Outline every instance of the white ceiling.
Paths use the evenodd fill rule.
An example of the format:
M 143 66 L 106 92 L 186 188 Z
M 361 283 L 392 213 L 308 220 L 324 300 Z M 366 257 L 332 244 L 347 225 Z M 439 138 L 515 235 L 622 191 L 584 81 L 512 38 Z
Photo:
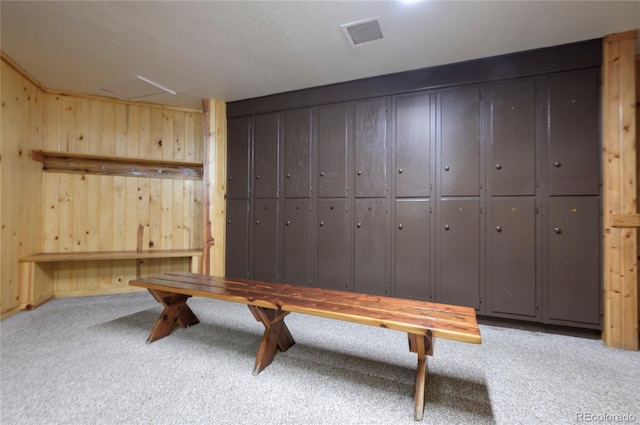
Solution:
M 144 98 L 149 102 L 200 109 L 204 98 L 232 101 L 333 83 L 602 37 L 610 33 L 640 28 L 640 1 L 517 1 L 505 2 L 427 0 L 410 4 L 394 1 L 256 1 L 111 1 L 105 2 L 37 1 L 31 2 L 0 0 L 1 49 L 48 88 L 87 94 L 106 95 L 99 89 L 141 75 L 177 92 Z M 340 25 L 378 16 L 384 39 L 355 47 L 348 42 Z M 640 40 L 635 49 L 640 53 Z

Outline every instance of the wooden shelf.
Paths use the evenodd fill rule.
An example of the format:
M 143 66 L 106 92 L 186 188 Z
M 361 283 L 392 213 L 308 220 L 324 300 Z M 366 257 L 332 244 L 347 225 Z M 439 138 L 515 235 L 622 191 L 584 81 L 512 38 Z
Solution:
M 32 150 L 32 159 L 42 163 L 44 171 L 53 172 L 108 175 L 118 176 L 202 180 L 203 176 L 203 163 L 176 161 L 152 160 L 133 158 L 88 155 L 60 152 L 50 152 L 39 150 Z
M 79 261 L 104 260 L 122 260 L 135 259 L 166 258 L 197 257 L 201 257 L 203 254 L 202 250 L 188 250 L 166 250 L 144 251 L 83 252 L 45 253 L 36 254 L 20 258 L 19 262 L 31 262 L 35 263 L 48 262 Z

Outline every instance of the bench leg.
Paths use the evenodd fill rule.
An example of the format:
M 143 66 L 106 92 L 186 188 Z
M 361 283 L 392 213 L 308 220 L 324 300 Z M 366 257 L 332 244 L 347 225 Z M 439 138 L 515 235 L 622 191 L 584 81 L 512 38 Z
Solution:
M 164 306 L 163 310 L 150 333 L 147 340 L 148 344 L 170 334 L 173 330 L 176 322 L 184 328 L 200 323 L 198 319 L 186 303 L 187 299 L 191 297 L 190 295 L 175 294 L 162 291 L 153 290 L 149 290 L 156 300 Z
M 284 318 L 289 312 L 253 306 L 248 306 L 255 318 L 265 326 L 265 330 L 257 354 L 253 374 L 257 375 L 273 361 L 277 348 L 284 352 L 289 348 L 295 344 L 295 342 L 289 330 L 284 322 Z
M 417 353 L 418 360 L 417 367 L 415 389 L 415 404 L 414 417 L 416 421 L 420 421 L 423 417 L 427 375 L 427 360 L 426 355 L 433 355 L 433 339 L 430 331 L 425 335 L 408 334 L 409 344 L 410 351 Z

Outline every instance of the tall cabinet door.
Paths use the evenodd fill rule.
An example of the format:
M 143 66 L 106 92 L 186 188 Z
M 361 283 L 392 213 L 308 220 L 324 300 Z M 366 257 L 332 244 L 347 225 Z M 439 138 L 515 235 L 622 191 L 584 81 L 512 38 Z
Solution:
M 387 278 L 387 233 L 388 213 L 385 199 L 365 199 L 355 199 L 355 244 L 354 267 L 354 291 L 357 292 L 378 295 L 390 295 Z
M 549 195 L 599 195 L 600 146 L 599 141 L 599 126 L 600 116 L 598 79 L 600 70 L 587 70 L 585 71 L 567 73 L 548 77 L 548 142 L 549 150 L 547 167 L 549 171 Z
M 278 114 L 268 114 L 256 116 L 254 122 L 254 198 L 275 198 L 278 196 L 279 132 L 279 118 Z
M 440 201 L 440 216 L 438 222 L 438 261 L 436 296 L 436 302 L 466 306 L 480 309 L 480 296 L 481 292 L 480 283 L 480 208 L 478 200 L 445 199 Z
M 600 295 L 601 281 L 600 258 L 600 222 L 599 215 L 600 201 L 599 197 L 560 197 L 549 199 L 549 216 L 546 224 L 548 267 L 548 277 L 545 289 L 545 318 L 547 322 L 592 327 L 597 327 L 600 323 Z
M 310 197 L 311 186 L 310 183 L 311 159 L 311 113 L 309 109 L 302 109 L 283 112 L 281 117 L 282 121 L 282 134 L 284 150 L 284 187 L 285 197 L 292 198 L 299 198 Z
M 396 118 L 395 123 L 395 137 L 396 156 L 395 177 L 396 197 L 428 197 L 430 193 L 430 117 L 430 95 L 419 95 L 418 96 L 398 97 L 395 103 Z
M 395 252 L 395 297 L 429 301 L 430 289 L 429 285 L 430 271 L 430 258 L 429 251 L 430 243 L 429 232 L 430 202 L 426 199 L 405 199 L 396 201 Z
M 536 264 L 536 228 L 535 197 L 504 197 L 491 200 L 490 212 L 491 220 L 487 235 L 489 243 L 487 279 L 489 312 L 498 315 L 509 315 L 519 318 L 533 318 L 537 317 Z
M 467 87 L 444 91 L 440 95 L 440 156 L 441 196 L 479 196 L 480 192 L 480 99 L 479 86 Z
M 266 281 L 277 282 L 281 282 L 280 259 L 280 246 L 279 242 L 280 228 L 280 224 L 278 206 L 276 199 L 256 199 L 254 202 L 254 220 L 253 224 L 254 228 L 253 234 L 254 238 L 254 271 L 253 275 L 254 279 Z
M 248 278 L 250 274 L 249 263 L 249 249 L 248 220 L 249 200 L 227 200 L 227 207 L 226 216 L 227 220 L 226 231 L 225 262 L 225 273 L 227 277 L 238 278 Z
M 491 156 L 487 171 L 491 180 L 491 194 L 495 196 L 516 195 L 535 195 L 535 83 L 533 79 L 528 79 L 494 84 L 489 87 L 490 142 Z
M 355 165 L 356 169 L 355 186 L 355 197 L 386 197 L 387 185 L 387 158 L 386 133 L 387 129 L 386 110 L 387 98 L 383 98 L 355 103 Z
M 349 260 L 351 256 L 350 247 L 350 234 L 351 216 L 345 199 L 319 199 L 318 204 L 318 248 L 317 252 L 318 264 L 318 277 L 317 286 L 321 288 L 340 290 L 350 290 L 350 275 Z
M 348 149 L 352 131 L 352 104 L 338 104 L 319 107 L 317 114 L 318 176 L 318 196 L 322 198 L 341 197 L 347 196 L 348 189 L 347 170 L 347 159 L 349 155 Z
M 313 283 L 311 277 L 310 250 L 311 246 L 310 233 L 310 201 L 307 199 L 286 199 L 285 204 L 284 249 L 284 283 L 298 285 L 311 286 Z
M 249 195 L 249 163 L 250 157 L 249 153 L 250 139 L 250 118 L 236 118 L 228 120 L 227 127 L 227 198 L 232 199 L 248 199 Z

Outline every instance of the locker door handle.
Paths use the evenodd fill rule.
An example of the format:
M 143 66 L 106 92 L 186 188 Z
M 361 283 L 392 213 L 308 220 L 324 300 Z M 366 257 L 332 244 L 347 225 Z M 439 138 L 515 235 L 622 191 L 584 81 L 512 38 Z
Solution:
M 444 228 L 447 232 L 448 231 L 450 230 L 450 226 L 447 224 L 445 224 Z
M 362 171 L 360 170 L 358 170 L 357 173 L 358 176 L 362 175 Z
M 557 234 L 561 234 L 562 232 L 562 231 L 559 227 L 555 227 L 554 230 L 555 233 Z
M 399 174 L 402 174 L 403 173 L 403 169 L 401 168 L 399 168 L 398 171 Z
M 286 224 L 288 227 L 291 223 L 291 221 L 287 221 Z
M 255 224 L 258 225 L 260 224 L 260 222 L 258 219 Z
M 323 227 L 324 226 L 324 222 L 322 220 L 319 224 L 320 227 Z
M 403 228 L 403 224 L 399 224 L 398 227 L 398 229 L 402 230 Z
M 326 174 L 325 173 L 323 170 L 320 174 L 321 178 L 322 177 Z
M 289 178 L 291 177 L 291 173 L 287 173 L 286 177 Z
M 227 222 L 228 224 L 232 224 L 232 220 L 230 218 Z
M 260 179 L 262 177 L 259 175 L 260 174 L 256 175 L 256 179 Z
M 233 178 L 234 177 L 230 176 L 228 178 L 229 181 L 233 180 Z
M 357 228 L 361 228 L 362 224 L 360 222 L 358 223 L 357 224 Z
M 553 163 L 554 167 L 559 168 L 562 166 L 561 162 L 557 161 L 556 161 Z
M 498 225 L 497 227 L 496 225 L 496 230 L 498 233 L 502 232 L 502 229 L 500 225 Z
M 449 171 L 450 169 L 450 168 L 448 165 L 444 167 L 445 172 L 446 171 Z
M 503 166 L 499 163 L 495 165 L 495 168 L 498 170 L 500 170 L 502 167 Z

